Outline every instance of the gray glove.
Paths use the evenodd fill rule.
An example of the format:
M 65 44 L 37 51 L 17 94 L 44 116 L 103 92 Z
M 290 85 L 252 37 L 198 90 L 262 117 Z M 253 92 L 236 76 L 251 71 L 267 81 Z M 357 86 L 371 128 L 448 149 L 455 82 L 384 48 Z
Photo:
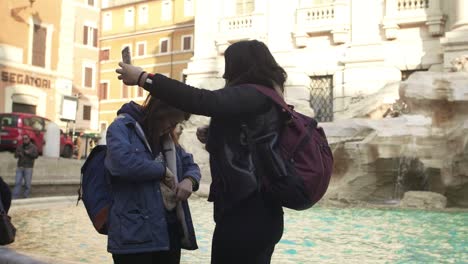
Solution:
M 129 85 L 138 85 L 138 79 L 142 71 L 144 70 L 140 67 L 134 66 L 130 64 L 126 64 L 122 62 L 119 62 L 119 66 L 122 68 L 117 68 L 116 71 L 119 75 L 118 74 L 118 79 L 123 81 L 124 84 Z

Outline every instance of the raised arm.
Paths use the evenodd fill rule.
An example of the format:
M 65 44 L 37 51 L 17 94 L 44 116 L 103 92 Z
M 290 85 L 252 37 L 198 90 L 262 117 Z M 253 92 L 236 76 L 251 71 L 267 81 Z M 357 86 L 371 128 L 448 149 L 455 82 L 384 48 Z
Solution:
M 183 83 L 160 74 L 149 74 L 143 71 L 142 68 L 120 62 L 118 66 L 122 67 L 115 70 L 119 74 L 118 78 L 128 85 L 138 85 L 149 91 L 152 95 L 184 111 L 196 114 L 214 117 L 226 117 L 259 112 L 268 107 L 269 99 L 259 92 L 254 88 L 246 85 L 235 86 L 212 91 L 212 90 L 201 89 L 190 86 Z
M 212 90 L 201 89 L 190 86 L 183 83 L 160 74 L 155 74 L 152 78 L 152 84 L 144 86 L 152 95 L 184 111 L 196 114 L 214 117 L 226 117 L 254 113 L 258 112 L 267 107 L 268 101 L 267 97 L 260 93 L 253 87 L 246 85 L 229 87 L 212 91 Z

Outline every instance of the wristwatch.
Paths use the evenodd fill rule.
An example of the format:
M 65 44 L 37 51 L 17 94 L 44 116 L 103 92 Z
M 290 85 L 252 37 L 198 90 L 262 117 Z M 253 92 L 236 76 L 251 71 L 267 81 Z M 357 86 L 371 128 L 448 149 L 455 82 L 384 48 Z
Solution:
M 152 78 L 153 78 L 154 75 L 152 74 L 148 74 L 146 80 L 145 80 L 143 88 L 146 90 L 148 90 L 151 86 L 153 82 Z

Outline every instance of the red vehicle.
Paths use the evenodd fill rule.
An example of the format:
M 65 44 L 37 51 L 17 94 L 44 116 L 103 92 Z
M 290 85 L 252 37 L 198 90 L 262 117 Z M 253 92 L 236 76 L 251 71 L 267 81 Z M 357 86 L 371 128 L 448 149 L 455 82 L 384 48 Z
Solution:
M 26 134 L 30 137 L 32 142 L 36 145 L 40 154 L 42 154 L 44 143 L 45 145 L 44 137 L 45 129 L 48 123 L 53 122 L 46 118 L 31 114 L 23 113 L 0 113 L 0 150 L 7 150 L 14 151 L 19 144 L 22 144 L 22 136 Z M 62 157 L 70 158 L 73 154 L 73 143 L 71 137 L 66 135 L 61 130 L 60 141 L 60 153 Z

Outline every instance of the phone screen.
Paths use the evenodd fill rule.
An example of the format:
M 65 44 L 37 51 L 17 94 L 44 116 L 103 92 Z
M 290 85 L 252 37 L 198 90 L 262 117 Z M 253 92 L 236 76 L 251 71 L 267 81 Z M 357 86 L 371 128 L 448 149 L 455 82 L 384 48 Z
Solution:
M 131 64 L 131 59 L 130 50 L 128 46 L 126 47 L 122 50 L 122 61 L 127 64 Z

